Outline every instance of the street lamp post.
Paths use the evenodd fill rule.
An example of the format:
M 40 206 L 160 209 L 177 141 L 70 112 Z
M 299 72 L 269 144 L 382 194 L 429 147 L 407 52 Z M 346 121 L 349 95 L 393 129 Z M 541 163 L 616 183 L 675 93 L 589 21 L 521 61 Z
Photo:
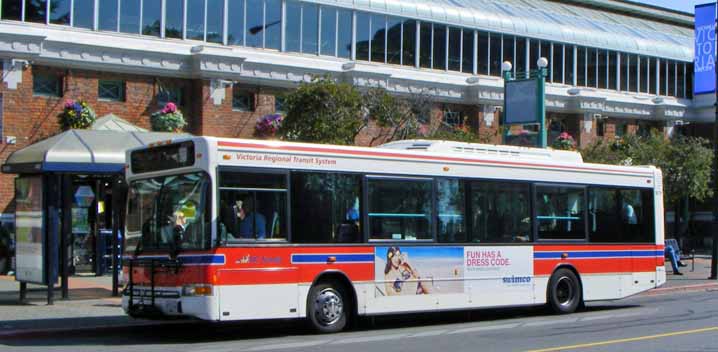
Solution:
M 712 175 L 713 177 L 712 184 L 714 193 L 713 198 L 713 216 L 711 229 L 712 231 L 712 250 L 711 273 L 709 279 L 718 279 L 718 69 L 714 68 L 716 75 L 715 79 L 716 81 L 715 91 L 716 101 L 714 104 L 715 114 L 713 130 L 713 171 Z M 716 8 L 715 24 L 714 28 L 715 34 L 718 35 L 718 1 L 715 6 Z M 714 58 L 714 65 L 718 64 L 718 54 Z
M 547 148 L 547 140 L 546 121 L 545 86 L 545 80 L 547 76 L 547 71 L 548 61 L 545 57 L 541 57 L 537 62 L 538 69 L 537 74 L 538 93 L 539 97 L 538 101 L 539 125 L 540 141 L 539 143 L 541 148 Z

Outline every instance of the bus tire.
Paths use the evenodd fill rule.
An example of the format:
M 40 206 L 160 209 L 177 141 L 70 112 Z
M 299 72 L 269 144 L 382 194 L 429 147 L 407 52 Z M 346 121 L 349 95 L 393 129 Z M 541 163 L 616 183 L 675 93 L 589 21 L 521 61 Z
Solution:
M 576 311 L 582 301 L 582 295 L 581 286 L 577 276 L 573 271 L 565 268 L 560 268 L 554 272 L 549 281 L 547 292 L 547 298 L 548 304 L 552 311 L 557 314 L 569 314 Z
M 318 332 L 323 333 L 333 333 L 341 331 L 347 326 L 351 309 L 351 302 L 344 286 L 334 282 L 321 282 L 316 284 L 310 289 L 308 297 L 307 312 L 308 320 L 313 328 Z

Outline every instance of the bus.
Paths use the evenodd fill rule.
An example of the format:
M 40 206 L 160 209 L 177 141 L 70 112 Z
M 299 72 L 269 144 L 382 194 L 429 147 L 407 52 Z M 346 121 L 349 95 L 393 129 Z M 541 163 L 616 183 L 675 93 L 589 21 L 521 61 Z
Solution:
M 134 317 L 184 317 L 215 321 L 304 318 L 319 332 L 338 332 L 359 316 L 518 306 L 545 305 L 560 314 L 575 312 L 588 301 L 621 299 L 665 284 L 664 229 L 661 171 L 654 167 L 617 166 L 583 163 L 580 153 L 545 149 L 422 140 L 392 142 L 375 148 L 206 137 L 183 137 L 128 151 L 126 178 L 129 187 L 126 216 L 123 309 Z

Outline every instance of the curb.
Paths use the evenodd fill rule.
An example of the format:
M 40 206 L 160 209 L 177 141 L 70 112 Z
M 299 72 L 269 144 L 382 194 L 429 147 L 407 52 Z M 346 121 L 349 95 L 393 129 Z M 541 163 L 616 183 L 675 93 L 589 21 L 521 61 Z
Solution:
M 691 285 L 679 286 L 672 287 L 656 288 L 648 291 L 643 294 L 645 295 L 655 295 L 672 293 L 677 292 L 683 292 L 702 291 L 707 290 L 713 288 L 718 289 L 718 282 L 714 283 L 700 284 Z
M 0 332 L 0 340 L 7 339 L 37 338 L 44 337 L 49 337 L 57 335 L 63 335 L 71 333 L 82 334 L 93 332 L 116 333 L 129 331 L 138 328 L 144 328 L 171 325 L 185 323 L 189 321 L 149 321 L 147 322 L 141 322 L 119 325 L 97 325 L 91 326 L 69 327 L 38 329 L 19 329 Z

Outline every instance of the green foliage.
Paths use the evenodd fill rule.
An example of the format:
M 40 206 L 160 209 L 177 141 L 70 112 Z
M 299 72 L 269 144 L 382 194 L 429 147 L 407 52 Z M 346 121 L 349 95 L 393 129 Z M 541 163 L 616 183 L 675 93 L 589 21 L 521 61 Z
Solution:
M 316 77 L 309 83 L 302 83 L 298 89 L 285 96 L 285 103 L 286 116 L 278 132 L 279 136 L 286 140 L 347 145 L 354 145 L 354 138 L 365 125 L 362 106 L 362 96 L 355 88 L 348 84 L 335 82 L 330 77 Z
M 713 195 L 710 185 L 712 158 L 712 151 L 707 140 L 702 138 L 679 136 L 669 139 L 664 138 L 662 134 L 654 132 L 650 136 L 644 137 L 629 135 L 613 141 L 599 141 L 581 150 L 584 160 L 588 162 L 621 165 L 654 165 L 662 170 L 663 176 L 664 200 L 670 203 L 676 202 L 686 197 L 701 201 Z

